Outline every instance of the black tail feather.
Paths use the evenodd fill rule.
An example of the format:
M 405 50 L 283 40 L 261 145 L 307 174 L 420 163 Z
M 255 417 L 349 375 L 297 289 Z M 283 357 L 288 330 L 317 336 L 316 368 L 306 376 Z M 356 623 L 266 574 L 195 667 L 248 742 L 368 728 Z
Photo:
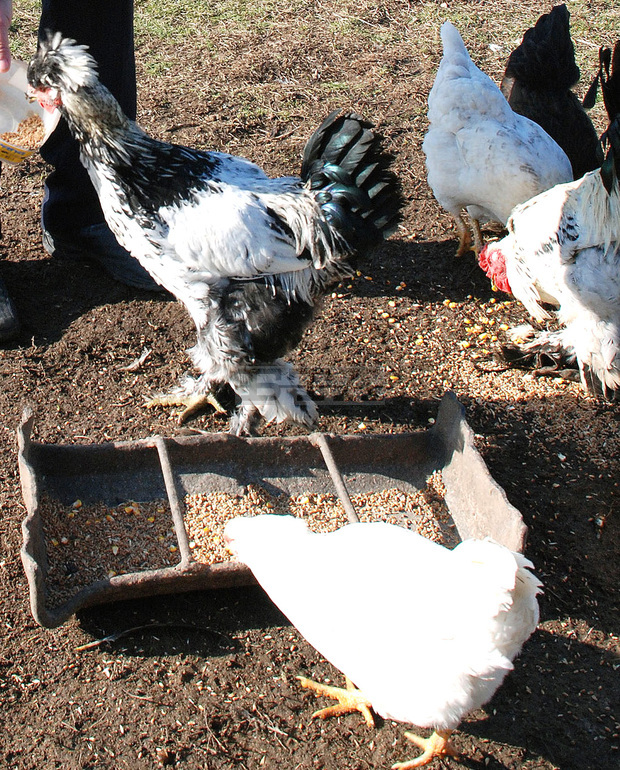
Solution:
M 599 72 L 598 76 L 600 83 L 601 91 L 610 124 L 620 112 L 620 41 L 617 41 L 612 52 L 610 48 L 602 47 L 599 51 Z
M 372 125 L 356 114 L 337 111 L 330 114 L 308 141 L 303 158 L 301 176 L 315 192 L 328 221 L 351 251 L 357 251 L 378 243 L 395 229 L 400 219 L 403 202 L 399 183 L 390 168 L 393 157 L 383 149 L 381 138 L 372 130 Z
M 618 186 L 618 180 L 620 176 L 620 113 L 614 120 L 601 138 L 602 144 L 606 151 L 605 159 L 601 167 L 600 172 L 602 181 L 608 193 L 610 193 L 614 185 Z

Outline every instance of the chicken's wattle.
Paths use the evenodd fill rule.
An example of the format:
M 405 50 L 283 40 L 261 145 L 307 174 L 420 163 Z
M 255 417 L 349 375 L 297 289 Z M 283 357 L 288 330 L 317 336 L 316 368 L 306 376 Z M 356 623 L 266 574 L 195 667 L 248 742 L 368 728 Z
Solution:
M 478 256 L 478 261 L 480 266 L 487 276 L 492 282 L 495 288 L 496 288 L 511 295 L 512 291 L 507 277 L 505 259 L 503 254 L 498 248 L 494 248 L 491 243 L 482 249 Z
M 62 101 L 61 100 L 60 95 L 55 89 L 36 89 L 29 86 L 27 93 L 28 98 L 32 100 L 36 100 L 43 109 L 50 113 L 53 113 L 55 109 L 61 106 Z

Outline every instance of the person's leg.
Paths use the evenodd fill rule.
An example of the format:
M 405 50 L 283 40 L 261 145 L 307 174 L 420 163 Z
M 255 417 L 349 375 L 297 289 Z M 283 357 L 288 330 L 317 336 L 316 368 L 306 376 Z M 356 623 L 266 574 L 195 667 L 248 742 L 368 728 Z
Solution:
M 43 0 L 39 31 L 39 38 L 45 37 L 48 30 L 58 32 L 88 46 L 98 65 L 101 82 L 109 88 L 129 118 L 136 119 L 136 85 L 133 34 L 133 0 L 90 0 L 86 3 L 81 0 Z M 55 168 L 46 181 L 46 198 L 43 208 L 43 222 L 46 229 L 57 234 L 74 232 L 82 227 L 104 222 L 97 195 L 84 168 L 79 160 L 78 147 L 71 137 L 66 122 L 62 122 L 41 150 L 41 156 Z
M 16 336 L 20 328 L 20 326 L 13 303 L 2 279 L 0 279 L 0 343 L 10 340 Z
M 96 192 L 79 158 L 78 146 L 71 136 L 65 122 L 63 120 L 41 149 L 41 156 L 55 168 L 47 178 L 42 213 L 43 243 L 49 253 L 69 257 L 85 257 L 95 259 L 117 280 L 140 288 L 160 289 L 138 262 L 119 246 L 105 222 Z M 136 115 L 136 82 L 133 35 L 133 0 L 128 0 L 43 0 L 39 32 L 40 39 L 50 31 L 58 32 L 88 46 L 98 64 L 100 79 L 116 97 L 125 113 L 134 120 Z

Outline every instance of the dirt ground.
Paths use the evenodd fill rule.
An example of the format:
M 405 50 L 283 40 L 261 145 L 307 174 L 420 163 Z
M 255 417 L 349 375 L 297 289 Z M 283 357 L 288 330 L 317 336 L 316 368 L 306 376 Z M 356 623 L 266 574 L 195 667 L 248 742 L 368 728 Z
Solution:
M 577 385 L 506 369 L 493 356 L 506 327 L 526 319 L 519 304 L 493 291 L 472 258 L 454 259 L 456 244 L 450 220 L 439 208 L 426 185 L 421 143 L 425 127 L 425 101 L 439 61 L 439 44 L 426 41 L 430 54 L 396 36 L 390 45 L 369 41 L 362 32 L 369 26 L 416 25 L 410 8 L 392 0 L 371 11 L 364 5 L 363 24 L 340 38 L 316 24 L 301 31 L 283 8 L 282 34 L 277 40 L 256 28 L 214 51 L 196 38 L 172 51 L 165 75 L 140 70 L 142 125 L 159 138 L 242 154 L 277 174 L 296 173 L 305 138 L 333 107 L 350 107 L 377 122 L 394 154 L 408 203 L 400 232 L 362 266 L 361 273 L 327 298 L 322 314 L 291 358 L 320 410 L 319 430 L 341 433 L 410 431 L 427 427 L 446 388 L 457 392 L 488 468 L 530 527 L 527 552 L 545 586 L 539 627 L 491 704 L 466 718 L 454 739 L 462 758 L 443 761 L 443 767 L 611 770 L 619 765 L 620 657 L 618 600 L 620 527 L 618 477 L 620 406 L 585 398 Z M 192 329 L 183 307 L 167 297 L 134 291 L 110 280 L 96 265 L 51 260 L 41 247 L 38 217 L 46 166 L 38 158 L 2 173 L 0 198 L 2 274 L 15 301 L 23 327 L 18 339 L 0 349 L 0 576 L 0 766 L 7 768 L 235 768 L 385 768 L 416 753 L 403 737 L 405 726 L 385 721 L 371 731 L 357 715 L 311 722 L 316 700 L 296 686 L 297 673 L 340 682 L 340 675 L 299 636 L 258 588 L 193 593 L 92 608 L 54 631 L 38 627 L 30 614 L 26 581 L 19 556 L 23 509 L 17 468 L 15 431 L 25 403 L 34 408 L 37 441 L 88 443 L 182 433 L 171 410 L 144 410 L 143 395 L 172 386 L 188 365 L 184 350 L 192 344 Z M 227 418 L 211 414 L 196 418 L 189 429 L 226 431 Z M 349 82 L 347 92 L 316 95 L 315 82 L 331 78 Z M 76 648 L 117 632 L 120 638 L 80 651 Z M 152 352 L 138 369 L 126 370 L 146 347 Z M 289 435 L 291 428 L 269 426 L 263 435 Z M 155 43 L 145 42 L 137 49 L 140 63 Z M 247 94 L 253 94 L 262 109 L 248 109 Z M 530 24 L 541 4 L 531 3 Z

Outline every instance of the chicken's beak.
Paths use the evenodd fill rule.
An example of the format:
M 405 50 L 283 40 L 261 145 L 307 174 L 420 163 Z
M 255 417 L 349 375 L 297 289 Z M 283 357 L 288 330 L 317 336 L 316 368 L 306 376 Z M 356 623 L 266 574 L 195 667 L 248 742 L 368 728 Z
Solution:
M 29 85 L 26 92 L 26 95 L 30 102 L 37 101 L 42 108 L 51 113 L 61 105 L 62 101 L 59 93 L 57 89 L 45 88 L 34 88 L 33 86 Z

